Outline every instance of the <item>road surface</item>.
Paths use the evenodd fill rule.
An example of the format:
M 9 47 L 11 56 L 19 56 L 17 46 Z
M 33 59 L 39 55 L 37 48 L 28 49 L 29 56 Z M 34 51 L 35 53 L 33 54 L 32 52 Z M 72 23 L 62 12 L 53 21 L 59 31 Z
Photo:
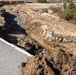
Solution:
M 21 72 L 19 68 L 18 67 L 20 63 L 26 61 L 29 56 L 25 54 L 22 53 L 13 47 L 12 47 L 4 42 L 0 40 L 0 75 L 21 75 Z

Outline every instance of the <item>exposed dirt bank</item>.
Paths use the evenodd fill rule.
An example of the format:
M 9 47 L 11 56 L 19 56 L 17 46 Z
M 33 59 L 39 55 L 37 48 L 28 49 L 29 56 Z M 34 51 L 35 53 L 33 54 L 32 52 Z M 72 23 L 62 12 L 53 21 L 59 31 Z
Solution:
M 76 25 L 71 23 L 69 23 L 66 21 L 57 16 L 57 14 L 50 10 L 48 13 L 41 13 L 30 10 L 32 9 L 27 8 L 25 4 L 22 5 L 20 4 L 16 5 L 6 5 L 0 8 L 3 12 L 1 10 L 2 15 L 1 16 L 2 20 L 1 19 L 0 21 L 2 21 L 3 26 L 2 28 L 5 29 L 0 31 L 1 32 L 0 36 L 7 40 L 8 41 L 20 47 L 25 49 L 30 53 L 36 56 L 29 59 L 26 64 L 24 63 L 22 64 L 26 66 L 23 66 L 22 69 L 22 73 L 25 75 L 75 75 L 76 73 L 76 40 Z M 49 51 L 49 52 L 47 51 L 48 49 Z M 60 47 L 60 51 L 59 49 Z M 34 35 L 31 35 L 32 34 Z M 56 50 L 53 50 L 54 49 Z
M 50 51 L 51 52 L 45 51 L 43 52 L 38 55 L 34 56 L 27 61 L 27 62 L 22 68 L 23 75 L 75 75 L 76 73 L 76 59 L 73 55 L 62 50 L 59 50 L 55 51 L 52 52 Z

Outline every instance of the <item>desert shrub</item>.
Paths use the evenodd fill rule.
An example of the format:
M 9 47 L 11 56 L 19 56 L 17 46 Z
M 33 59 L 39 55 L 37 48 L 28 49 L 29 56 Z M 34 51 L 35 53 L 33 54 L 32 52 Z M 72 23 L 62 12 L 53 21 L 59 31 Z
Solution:
M 73 17 L 76 22 L 76 10 Z
M 66 20 L 75 19 L 74 14 L 75 16 L 76 9 L 76 5 L 72 2 L 70 3 L 69 3 L 68 7 L 66 9 L 63 14 L 63 16 Z
M 63 15 L 64 17 L 64 19 L 68 20 L 73 19 L 73 16 L 74 14 L 72 10 L 66 10 Z
M 72 3 L 69 3 L 68 9 L 76 9 L 76 4 L 75 6 L 74 2 L 70 2 Z
M 46 3 L 46 0 L 38 0 L 38 2 L 42 3 Z
M 66 9 L 67 5 L 66 1 L 65 3 L 64 1 L 63 8 Z
M 41 13 L 48 12 L 48 8 L 44 8 L 40 9 L 40 11 Z
M 59 12 L 63 9 L 60 7 L 58 7 L 50 6 L 49 9 L 53 10 L 55 13 Z

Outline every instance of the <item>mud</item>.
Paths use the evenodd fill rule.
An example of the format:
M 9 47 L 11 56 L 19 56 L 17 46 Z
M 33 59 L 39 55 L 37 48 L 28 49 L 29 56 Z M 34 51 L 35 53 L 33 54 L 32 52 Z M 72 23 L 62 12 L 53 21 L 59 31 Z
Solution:
M 61 50 L 54 51 L 50 52 L 52 51 L 48 52 L 50 51 L 44 51 L 39 54 L 34 56 L 28 60 L 24 66 L 22 67 L 22 71 L 23 75 L 76 75 L 76 58 L 71 54 L 60 49 Z

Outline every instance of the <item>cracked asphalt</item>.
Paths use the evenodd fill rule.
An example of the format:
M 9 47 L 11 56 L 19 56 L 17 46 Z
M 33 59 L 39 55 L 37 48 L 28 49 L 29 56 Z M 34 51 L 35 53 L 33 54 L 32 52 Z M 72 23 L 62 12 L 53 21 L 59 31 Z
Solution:
M 0 42 L 0 75 L 22 75 L 20 69 L 17 67 L 19 66 L 21 62 L 23 62 L 27 61 L 27 58 L 30 58 L 28 56 L 20 52 L 14 48 L 1 41 Z

